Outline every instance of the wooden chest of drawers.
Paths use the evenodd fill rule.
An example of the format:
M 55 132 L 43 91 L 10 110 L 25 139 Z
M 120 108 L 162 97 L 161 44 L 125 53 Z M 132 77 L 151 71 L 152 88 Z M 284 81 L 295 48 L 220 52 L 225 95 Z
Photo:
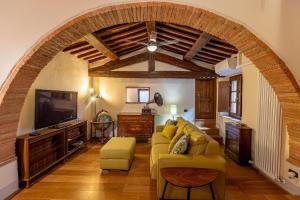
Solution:
M 251 137 L 252 129 L 246 126 L 243 126 L 231 123 L 226 123 L 226 134 L 225 151 L 226 155 L 227 155 L 239 164 L 243 165 L 247 165 L 251 159 Z
M 151 137 L 154 130 L 154 115 L 149 114 L 133 113 L 120 113 L 118 116 L 118 136 L 121 136 L 136 137 L 137 140 L 142 141 L 146 141 Z

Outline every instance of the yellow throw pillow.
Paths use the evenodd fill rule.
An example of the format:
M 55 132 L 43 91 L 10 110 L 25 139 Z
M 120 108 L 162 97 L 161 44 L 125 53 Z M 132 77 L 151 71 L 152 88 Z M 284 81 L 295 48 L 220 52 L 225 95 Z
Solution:
M 169 145 L 168 150 L 169 154 L 171 152 L 174 146 L 177 142 L 184 134 L 183 132 L 177 133 L 177 131 L 174 137 L 173 137 Z
M 191 154 L 195 155 L 199 155 L 204 154 L 205 151 L 207 146 L 208 142 L 204 134 L 201 133 L 197 131 L 194 131 L 190 133 L 190 144 L 188 153 Z
M 171 140 L 174 136 L 176 132 L 178 127 L 174 125 L 169 124 L 165 126 L 162 132 L 162 135 L 167 138 Z

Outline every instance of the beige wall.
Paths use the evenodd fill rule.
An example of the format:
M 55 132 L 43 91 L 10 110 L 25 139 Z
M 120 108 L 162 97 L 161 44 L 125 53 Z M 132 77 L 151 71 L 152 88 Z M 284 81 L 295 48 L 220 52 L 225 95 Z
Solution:
M 103 95 L 103 99 L 98 101 L 97 107 L 100 109 L 102 108 L 109 111 L 114 119 L 116 119 L 118 113 L 123 112 L 140 112 L 144 104 L 126 104 L 126 92 L 125 88 L 128 86 L 145 87 L 150 87 L 150 99 L 152 99 L 155 92 L 159 92 L 163 97 L 164 101 L 164 105 L 162 107 L 158 107 L 155 103 L 149 106 L 157 110 L 156 123 L 164 123 L 168 119 L 172 117 L 169 113 L 169 104 L 176 104 L 178 108 L 178 115 L 182 116 L 191 121 L 193 121 L 195 116 L 194 107 L 195 100 L 194 93 L 195 81 L 190 79 L 138 79 L 116 78 L 100 78 L 99 83 L 100 89 Z M 184 113 L 184 109 L 188 109 L 188 112 Z
M 21 112 L 17 135 L 21 135 L 32 131 L 34 127 L 34 121 L 35 89 L 48 89 L 55 90 L 74 91 L 78 91 L 78 118 L 83 119 L 90 120 L 91 115 L 89 103 L 88 88 L 89 88 L 88 65 L 86 61 L 82 61 L 71 55 L 66 53 L 59 53 L 41 72 L 37 78 L 32 85 L 27 95 Z
M 128 86 L 141 87 L 150 87 L 150 99 L 152 99 L 155 92 L 159 92 L 163 97 L 164 101 L 164 105 L 161 108 L 154 104 L 150 104 L 150 107 L 157 109 L 156 123 L 159 124 L 164 123 L 167 119 L 173 117 L 169 114 L 168 105 L 172 104 L 176 104 L 178 108 L 178 114 L 192 121 L 194 120 L 195 114 L 194 108 L 195 100 L 195 80 L 191 79 L 144 79 L 118 78 L 94 78 L 94 87 L 101 91 L 102 99 L 97 101 L 97 110 L 101 110 L 102 108 L 110 112 L 113 118 L 116 119 L 118 113 L 123 112 L 140 112 L 144 104 L 126 104 L 126 92 L 125 88 Z M 140 63 L 140 64 L 133 66 L 137 69 L 143 70 L 146 69 L 146 63 Z M 160 68 L 159 63 L 156 63 L 157 68 Z M 188 112 L 184 113 L 184 109 L 188 109 Z M 171 65 L 167 67 L 170 69 Z M 165 63 L 163 67 L 166 67 Z

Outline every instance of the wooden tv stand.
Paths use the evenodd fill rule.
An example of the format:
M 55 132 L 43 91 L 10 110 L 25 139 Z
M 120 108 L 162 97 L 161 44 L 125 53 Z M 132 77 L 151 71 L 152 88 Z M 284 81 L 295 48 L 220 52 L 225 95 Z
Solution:
M 40 134 L 35 136 L 31 136 L 27 134 L 17 137 L 16 148 L 16 152 L 18 159 L 19 182 L 26 182 L 26 187 L 29 187 L 31 183 L 35 180 L 47 170 L 58 163 L 63 161 L 77 151 L 83 147 L 86 147 L 87 137 L 87 121 L 77 121 L 68 126 L 62 128 L 54 129 L 47 129 L 39 132 Z

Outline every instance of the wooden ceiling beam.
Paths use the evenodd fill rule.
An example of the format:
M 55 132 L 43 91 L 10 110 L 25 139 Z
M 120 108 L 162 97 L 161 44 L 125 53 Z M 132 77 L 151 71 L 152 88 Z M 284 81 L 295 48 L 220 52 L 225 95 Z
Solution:
M 87 34 L 89 35 L 84 36 L 84 39 L 92 45 L 105 56 L 111 59 L 111 60 L 115 60 L 119 59 L 117 55 L 110 49 L 109 50 L 109 46 L 108 48 L 107 45 L 98 38 L 96 37 L 92 34 Z
M 211 51 L 215 53 L 219 53 L 225 55 L 227 56 L 225 57 L 230 57 L 233 53 L 234 55 L 234 53 L 222 50 L 222 49 L 215 48 L 207 46 L 206 46 L 202 49 Z
M 198 57 L 200 56 L 195 56 L 194 59 L 204 62 L 211 64 L 213 64 L 213 65 L 219 62 L 212 60 L 204 58 Z
M 97 61 L 102 60 L 106 58 L 105 56 L 101 56 L 90 60 L 88 60 L 89 63 L 93 63 Z
M 147 20 L 146 25 L 147 30 L 148 38 L 150 41 L 151 34 L 152 32 L 156 32 L 156 22 L 154 21 L 148 21 Z
M 199 54 L 195 55 L 200 58 L 202 58 L 214 61 L 219 62 L 223 60 L 223 59 L 212 58 L 212 57 L 207 56 Z
M 119 45 L 115 45 L 110 48 L 114 50 L 115 50 L 129 46 L 135 43 L 140 42 L 147 43 L 148 39 L 149 38 L 143 37 L 142 38 L 132 41 L 130 41 L 123 43 Z
M 78 58 L 81 58 L 95 54 L 99 53 L 99 51 L 95 49 L 90 51 L 89 51 L 85 53 L 80 54 L 76 57 Z
M 222 60 L 226 58 L 226 57 L 218 55 L 213 55 L 209 53 L 203 52 L 205 51 L 201 51 L 199 52 L 195 55 L 203 56 L 207 56 L 208 57 L 217 59 Z
M 81 57 L 84 59 L 82 60 L 87 60 L 97 57 L 101 56 L 105 57 L 102 53 L 98 53 L 93 55 L 89 56 L 91 55 L 85 57 Z
M 187 40 L 183 38 L 176 36 L 168 34 L 164 32 L 159 32 L 157 33 L 159 37 L 160 36 L 161 36 L 169 38 L 173 40 L 177 40 L 183 43 L 190 44 L 188 45 L 193 45 L 194 43 L 193 41 Z
M 191 48 L 186 54 L 184 57 L 185 60 L 189 60 L 189 61 L 193 59 L 193 58 L 197 53 L 199 51 L 204 47 L 206 46 L 206 45 L 212 37 L 211 35 L 205 32 L 202 32 L 200 36 L 196 41 Z
M 155 71 L 155 53 L 148 53 L 148 71 L 151 72 Z
M 112 70 L 116 69 L 130 65 L 137 63 L 138 63 L 149 60 L 148 59 L 148 55 L 147 53 L 143 53 L 131 57 L 119 60 L 111 61 L 101 66 L 96 67 L 89 69 L 89 72 L 102 71 L 108 70 Z
M 201 31 L 199 31 L 195 29 L 194 29 L 184 26 L 177 25 L 168 23 L 169 24 L 163 23 L 159 23 L 162 24 L 164 26 L 170 27 L 175 29 L 184 31 L 190 33 L 194 34 L 199 36 L 201 33 Z
M 94 47 L 90 45 L 76 50 L 71 51 L 70 54 L 75 54 L 82 53 L 94 48 Z
M 113 36 L 108 37 L 102 40 L 105 42 L 108 42 L 117 40 L 127 38 L 129 36 L 134 35 L 141 32 L 146 32 L 146 28 L 142 26 L 143 27 L 138 27 L 140 28 L 130 30 L 123 33 L 117 34 Z
M 128 50 L 132 48 L 134 48 L 138 46 L 140 46 L 142 45 L 137 43 L 133 43 L 123 48 L 121 48 L 117 50 L 116 49 L 116 53 L 120 54 L 118 53 L 121 52 Z
M 79 41 L 81 42 L 77 42 L 73 44 L 72 44 L 64 49 L 63 52 L 64 52 L 68 51 L 73 50 L 84 47 L 89 45 L 89 43 L 85 41 Z
M 186 34 L 188 33 L 183 33 L 177 30 L 167 28 L 158 26 L 157 29 L 161 31 L 163 31 L 167 33 L 169 33 L 173 35 L 175 35 L 179 37 L 185 38 L 185 39 L 194 41 L 197 40 L 197 37 L 190 35 Z
M 208 54 L 214 56 L 216 56 L 224 58 L 231 57 L 225 54 L 217 53 L 210 50 L 203 49 L 198 52 L 199 53 L 203 53 Z
M 179 67 L 187 70 L 199 72 L 199 71 L 214 75 L 215 73 L 214 71 L 200 66 L 195 64 L 195 63 L 188 61 L 179 59 L 165 54 L 159 53 L 155 53 L 155 60 L 162 62 Z
M 216 75 L 210 75 L 206 73 L 201 72 L 181 71 L 150 71 L 152 72 L 144 71 L 93 71 L 95 72 L 89 71 L 89 73 L 88 73 L 90 77 L 104 77 L 125 78 L 165 78 L 190 79 L 194 79 L 213 78 L 218 76 Z
M 109 46 L 112 46 L 120 44 L 126 42 L 131 41 L 137 39 L 135 38 L 147 37 L 147 32 L 141 32 L 143 33 L 134 34 L 136 35 L 129 36 L 126 38 L 121 39 L 116 41 L 113 41 L 109 42 Z
M 217 43 L 211 41 L 210 40 L 208 44 L 213 46 L 216 47 L 222 48 L 230 51 L 236 51 L 237 52 L 238 51 L 235 47 L 226 45 L 225 44 Z
M 141 23 L 123 24 L 122 25 L 111 28 L 109 28 L 95 32 L 98 35 L 96 36 L 104 37 L 116 34 L 120 32 L 125 31 L 127 30 L 135 27 L 142 24 L 142 21 Z
M 192 46 L 193 45 L 189 45 L 185 43 L 183 43 L 179 41 L 180 42 L 176 43 L 176 45 L 182 47 L 186 49 L 190 49 Z M 161 37 L 158 37 L 158 41 L 163 42 L 170 40 L 172 40 L 171 36 L 170 38 L 168 38 L 163 36 L 159 36 Z
M 177 47 L 174 45 L 165 45 L 160 47 L 162 47 L 166 48 L 164 47 L 168 48 L 179 51 L 185 54 L 188 50 L 186 49 L 180 48 L 182 47 Z
M 119 52 L 118 55 L 122 56 L 128 54 L 142 49 L 146 47 L 143 45 L 139 45 L 135 47 L 130 49 Z

